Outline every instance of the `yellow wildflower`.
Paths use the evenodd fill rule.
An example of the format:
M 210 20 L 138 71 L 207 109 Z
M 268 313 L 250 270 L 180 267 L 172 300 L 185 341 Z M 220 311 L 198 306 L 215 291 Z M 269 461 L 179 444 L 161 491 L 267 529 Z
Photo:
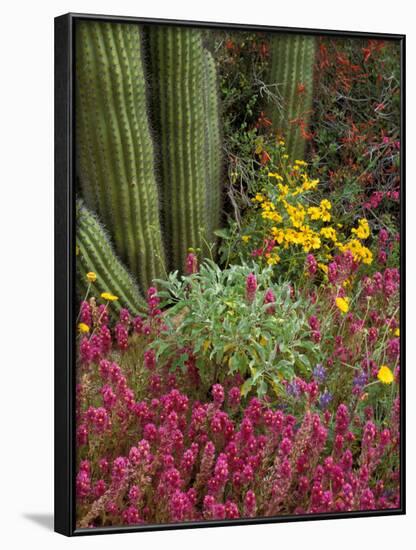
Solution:
M 280 181 L 283 181 L 283 177 L 280 175 L 276 173 L 270 172 L 268 174 L 269 177 L 272 177 Z
M 280 257 L 277 252 L 274 252 L 272 255 L 271 253 L 267 259 L 267 264 L 270 265 L 275 265 L 280 262 Z
M 302 190 L 307 191 L 311 190 L 316 189 L 317 185 L 318 185 L 319 181 L 318 179 L 312 180 L 308 180 L 306 178 L 302 185 Z
M 305 210 L 303 206 L 299 204 L 299 206 L 298 207 L 290 205 L 290 204 L 286 202 L 285 205 L 286 210 L 290 218 L 293 227 L 300 228 L 302 225 L 304 221 L 305 215 Z
M 321 245 L 321 241 L 318 234 L 313 231 L 309 226 L 301 226 L 300 230 L 298 233 L 299 244 L 302 244 L 305 252 L 309 252 L 312 249 L 319 249 Z
M 247 235 L 243 235 L 242 238 L 243 242 L 246 243 L 251 239 L 251 236 Z
M 353 256 L 355 261 L 360 261 L 368 265 L 372 263 L 373 259 L 373 255 L 371 251 L 367 247 L 363 246 L 361 242 L 357 239 L 352 239 L 343 245 L 339 243 L 339 249 L 343 252 L 349 249 Z
M 336 305 L 340 310 L 344 314 L 348 312 L 349 308 L 349 299 L 347 298 L 337 297 L 335 301 Z
M 394 332 L 394 336 L 399 337 L 400 335 L 400 330 L 398 327 Z
M 88 272 L 86 275 L 86 279 L 91 283 L 95 282 L 97 280 L 97 276 L 95 272 Z
M 280 183 L 278 183 L 278 187 L 280 192 L 283 197 L 287 196 L 289 192 L 289 187 Z
M 325 227 L 321 229 L 320 234 L 324 237 L 333 241 L 336 242 L 337 238 L 335 229 L 332 227 Z
M 360 239 L 364 239 L 368 238 L 370 234 L 370 230 L 369 225 L 367 219 L 363 218 L 361 218 L 358 223 L 358 228 L 354 228 L 350 231 L 354 234 Z
M 320 213 L 320 219 L 322 219 L 322 221 L 327 222 L 331 220 L 331 216 L 329 212 L 329 211 L 332 207 L 332 206 L 329 200 L 325 199 L 323 199 L 320 203 L 320 209 L 319 207 Z
M 394 376 L 391 370 L 386 365 L 382 365 L 384 366 L 381 366 L 378 372 L 377 377 L 383 384 L 391 384 L 394 380 Z
M 362 247 L 362 262 L 365 264 L 369 265 L 372 263 L 373 259 L 373 255 L 371 251 L 367 248 L 366 247 Z
M 90 327 L 87 324 L 83 323 L 79 323 L 78 325 L 78 329 L 81 334 L 85 334 L 89 332 L 90 331 Z
M 273 202 L 269 201 L 264 201 L 261 206 L 262 209 L 266 211 L 275 210 L 276 208 L 276 207 Z
M 321 216 L 321 209 L 318 207 L 309 207 L 308 209 L 308 213 L 312 221 L 313 220 L 319 220 Z
M 273 236 L 277 242 L 278 244 L 282 244 L 285 238 L 285 233 L 283 229 L 279 229 L 276 227 L 272 227 L 271 231 Z
M 351 287 L 352 281 L 350 278 L 348 278 L 343 281 L 342 286 L 345 288 Z
M 114 301 L 118 300 L 118 296 L 116 296 L 108 292 L 103 292 L 101 295 L 102 298 L 106 300 L 111 302 Z

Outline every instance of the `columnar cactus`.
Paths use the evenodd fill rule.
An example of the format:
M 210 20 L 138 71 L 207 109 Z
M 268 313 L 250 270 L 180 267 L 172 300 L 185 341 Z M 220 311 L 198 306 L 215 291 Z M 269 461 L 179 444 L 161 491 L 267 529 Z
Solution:
M 172 269 L 183 269 L 188 248 L 199 248 L 206 253 L 206 243 L 212 238 L 212 231 L 219 218 L 219 173 L 220 159 L 217 100 L 216 95 L 215 70 L 203 46 L 200 32 L 191 28 L 157 27 L 149 32 L 151 62 L 153 109 L 156 127 L 159 136 L 161 185 L 163 200 L 163 221 Z
M 94 285 L 100 295 L 103 292 L 109 292 L 118 296 L 119 300 L 113 303 L 115 308 L 126 307 L 134 314 L 146 310 L 146 304 L 134 280 L 122 263 L 117 257 L 103 227 L 99 222 L 97 218 L 81 201 L 77 201 L 76 214 L 77 223 L 76 228 L 76 266 L 79 274 L 80 290 L 81 294 L 85 293 L 87 282 L 86 274 L 94 271 L 98 277 Z
M 282 102 L 279 108 L 274 105 L 271 115 L 274 128 L 285 136 L 287 150 L 290 160 L 302 159 L 305 152 L 305 143 L 312 106 L 313 80 L 313 71 L 315 51 L 315 37 L 303 35 L 293 35 L 275 34 L 271 40 L 271 52 L 272 62 L 270 76 L 270 82 L 278 86 L 278 93 L 281 97 Z
M 76 100 L 78 175 L 82 194 L 88 207 L 95 211 L 111 233 L 117 253 L 137 277 L 142 289 L 149 288 L 154 278 L 159 278 L 165 274 L 164 254 L 160 222 L 158 193 L 154 167 L 154 150 L 150 132 L 146 102 L 146 93 L 141 51 L 141 38 L 138 26 L 88 21 L 78 23 L 76 30 Z
M 221 137 L 219 115 L 219 102 L 217 86 L 217 78 L 215 62 L 211 53 L 207 49 L 204 53 L 204 94 L 205 118 L 205 149 L 207 169 L 206 170 L 206 191 L 207 213 L 209 232 L 208 237 L 210 242 L 215 241 L 215 236 L 213 232 L 220 226 L 220 221 L 222 206 L 220 181 L 222 172 Z

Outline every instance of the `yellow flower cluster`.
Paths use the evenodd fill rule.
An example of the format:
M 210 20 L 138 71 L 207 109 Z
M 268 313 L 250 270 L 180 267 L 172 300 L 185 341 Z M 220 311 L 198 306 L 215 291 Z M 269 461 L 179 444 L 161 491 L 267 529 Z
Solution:
M 296 228 L 300 228 L 303 224 L 305 220 L 306 211 L 303 205 L 299 204 L 295 206 L 291 205 L 285 200 L 283 200 L 283 205 L 285 208 L 290 220 L 292 226 Z
M 293 165 L 283 164 L 282 173 L 272 172 L 267 173 L 273 186 L 265 186 L 261 193 L 257 193 L 251 201 L 260 208 L 261 218 L 270 224 L 266 238 L 274 239 L 277 244 L 275 248 L 265 256 L 268 264 L 274 265 L 280 261 L 279 251 L 294 246 L 301 247 L 305 253 L 322 249 L 321 261 L 318 265 L 326 272 L 326 261 L 331 260 L 331 250 L 337 249 L 342 252 L 350 250 L 355 260 L 367 264 L 371 264 L 373 257 L 371 251 L 360 242 L 370 236 L 370 228 L 368 222 L 365 218 L 360 219 L 357 227 L 352 229 L 352 235 L 346 242 L 338 236 L 336 227 L 328 224 L 332 218 L 331 214 L 332 204 L 328 199 L 321 200 L 319 204 L 310 205 L 310 201 L 303 195 L 316 189 L 319 183 L 319 179 L 311 179 L 305 169 L 307 162 L 300 160 L 296 160 Z M 242 238 L 245 243 L 250 239 L 250 235 L 246 235 Z M 341 223 L 335 226 L 341 228 Z
M 358 224 L 358 228 L 354 228 L 351 230 L 352 234 L 355 234 L 357 238 L 363 240 L 368 238 L 370 234 L 370 230 L 368 222 L 365 218 L 361 218 L 363 219 L 360 219 Z
M 89 332 L 90 331 L 90 327 L 86 324 L 81 322 L 81 323 L 78 324 L 78 329 L 81 334 L 85 334 Z
M 343 298 L 341 297 L 337 297 L 335 301 L 336 305 L 343 314 L 347 313 L 349 309 L 349 300 L 347 297 Z
M 269 220 L 275 223 L 281 223 L 282 220 L 282 216 L 277 212 L 276 211 L 276 207 L 274 203 L 270 201 L 264 200 L 260 205 L 262 209 L 262 213 L 261 215 L 263 219 Z
M 86 274 L 86 278 L 89 283 L 93 283 L 97 280 L 97 276 L 95 272 L 89 272 Z
M 335 244 L 337 241 L 337 235 L 336 230 L 332 227 L 328 226 L 330 227 L 323 227 L 320 232 L 321 235 L 325 238 L 334 242 Z
M 349 250 L 352 254 L 355 261 L 370 265 L 373 260 L 373 255 L 371 251 L 366 247 L 357 239 L 350 239 L 346 244 L 336 243 L 339 250 L 342 252 Z
M 394 380 L 394 375 L 388 366 L 384 365 L 382 366 L 381 366 L 378 372 L 377 376 L 378 380 L 384 384 L 391 384 Z
M 328 211 L 333 207 L 328 199 L 323 199 L 320 203 L 319 207 L 308 207 L 308 213 L 311 219 L 315 221 L 317 220 L 321 220 L 324 222 L 329 222 L 331 219 L 331 215 Z
M 373 254 L 367 247 L 362 244 L 361 240 L 367 239 L 370 235 L 370 228 L 367 219 L 361 218 L 358 223 L 358 227 L 351 230 L 353 237 L 343 244 L 334 240 L 334 243 L 341 252 L 344 252 L 348 250 L 352 253 L 354 260 L 369 265 L 373 262 Z
M 118 296 L 116 296 L 108 292 L 103 292 L 101 295 L 101 297 L 105 300 L 110 301 L 110 302 L 118 300 Z
M 265 254 L 267 264 L 270 265 L 276 265 L 280 260 L 281 259 L 279 255 L 275 250 L 274 252 Z
M 290 228 L 286 229 L 274 227 L 271 228 L 271 232 L 274 238 L 279 245 L 283 245 L 283 249 L 287 249 L 290 245 L 299 245 L 303 247 L 304 251 L 308 253 L 312 249 L 319 249 L 321 246 L 321 241 L 318 234 L 309 227 L 305 225 L 300 227 L 298 231 Z
M 299 198 L 294 198 L 316 188 L 320 180 L 309 178 L 304 169 L 307 163 L 297 159 L 289 169 L 296 175 L 296 180 L 288 178 L 286 184 L 282 175 L 274 172 L 269 172 L 268 177 L 277 181 L 273 193 L 257 193 L 252 200 L 260 206 L 262 219 L 269 221 L 273 224 L 270 229 L 272 238 L 285 249 L 293 245 L 301 246 L 306 253 L 321 248 L 321 240 L 319 232 L 309 225 L 308 220 L 330 220 L 331 203 L 326 199 L 322 201 L 318 207 L 305 207 Z M 277 264 L 281 257 L 275 249 L 273 254 L 266 255 L 267 261 L 270 265 Z M 247 238 L 243 240 L 247 242 Z

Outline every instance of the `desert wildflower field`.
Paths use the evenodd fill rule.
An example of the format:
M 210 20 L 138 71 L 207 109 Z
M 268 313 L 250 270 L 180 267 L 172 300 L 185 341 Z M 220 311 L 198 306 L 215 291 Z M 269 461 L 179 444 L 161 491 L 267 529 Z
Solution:
M 78 528 L 169 523 L 394 509 L 400 507 L 400 43 L 386 40 L 99 22 L 77 22 L 75 67 L 77 187 L 76 218 L 77 353 L 76 374 L 76 520 Z

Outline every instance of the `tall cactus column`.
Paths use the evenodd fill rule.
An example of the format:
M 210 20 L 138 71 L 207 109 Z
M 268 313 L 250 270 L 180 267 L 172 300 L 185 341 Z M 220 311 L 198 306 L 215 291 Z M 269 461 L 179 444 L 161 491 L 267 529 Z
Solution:
M 222 207 L 221 186 L 220 186 L 222 171 L 221 138 L 219 115 L 219 102 L 216 67 L 214 59 L 211 53 L 207 50 L 204 51 L 204 96 L 205 118 L 205 147 L 206 163 L 207 167 L 206 172 L 206 194 L 208 229 L 208 240 L 213 243 L 216 239 L 214 233 L 215 229 L 219 229 Z
M 87 21 L 78 23 L 76 29 L 76 98 L 78 175 L 83 196 L 88 207 L 97 213 L 112 235 L 117 253 L 137 278 L 142 289 L 149 287 L 154 279 L 166 274 L 160 222 L 158 193 L 154 167 L 154 150 L 149 127 L 146 99 L 146 93 L 141 54 L 141 40 L 138 25 L 129 25 Z
M 291 160 L 302 159 L 305 152 L 305 133 L 308 128 L 312 106 L 313 90 L 313 72 L 315 53 L 315 37 L 303 35 L 284 35 L 276 34 L 271 40 L 271 52 L 272 62 L 270 76 L 270 81 L 277 86 L 282 99 L 281 109 L 274 105 L 271 115 L 274 128 L 278 131 L 283 133 L 286 139 L 286 147 Z
M 160 147 L 160 165 L 163 201 L 163 221 L 170 254 L 170 264 L 173 269 L 183 268 L 188 247 L 199 248 L 206 253 L 205 243 L 212 237 L 210 228 L 214 224 L 212 208 L 219 203 L 219 177 L 214 158 L 216 154 L 220 157 L 218 139 L 213 128 L 219 122 L 213 119 L 219 116 L 211 95 L 211 90 L 216 90 L 211 67 L 206 78 L 206 61 L 200 33 L 193 29 L 166 27 L 151 27 L 149 35 L 151 62 L 153 109 Z

